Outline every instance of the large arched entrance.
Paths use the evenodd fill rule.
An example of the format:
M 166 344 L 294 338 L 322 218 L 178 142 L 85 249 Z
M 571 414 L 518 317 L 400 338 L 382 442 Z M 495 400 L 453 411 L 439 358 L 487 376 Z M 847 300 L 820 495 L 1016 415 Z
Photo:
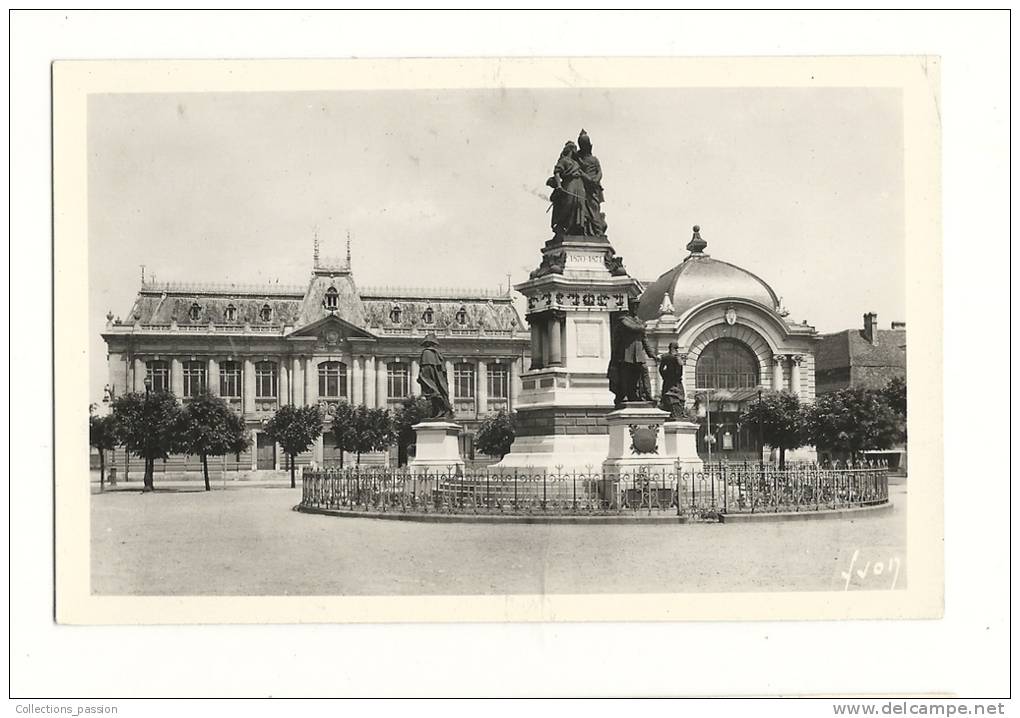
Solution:
M 739 425 L 738 419 L 750 400 L 757 398 L 760 381 L 760 367 L 758 358 L 748 345 L 736 339 L 724 337 L 713 340 L 705 346 L 698 357 L 695 370 L 695 395 L 698 400 L 699 410 L 698 453 L 704 458 L 708 457 L 709 447 L 707 439 L 709 421 L 713 440 L 711 448 L 712 461 L 723 459 L 732 461 L 757 460 L 758 436 L 756 427 Z

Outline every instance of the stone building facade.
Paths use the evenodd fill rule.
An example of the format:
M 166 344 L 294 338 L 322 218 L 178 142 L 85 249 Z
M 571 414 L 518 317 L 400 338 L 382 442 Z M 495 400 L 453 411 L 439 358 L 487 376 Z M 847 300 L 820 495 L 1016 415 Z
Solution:
M 906 379 L 906 324 L 902 322 L 892 322 L 889 329 L 879 329 L 877 314 L 870 312 L 863 315 L 863 328 L 846 330 L 821 336 L 817 356 L 817 393 L 821 394 L 852 387 L 874 389 L 881 389 L 893 378 Z
M 317 252 L 308 285 L 290 287 L 143 283 L 126 321 L 109 314 L 103 337 L 107 345 L 109 373 L 108 397 L 143 391 L 146 377 L 154 389 L 169 389 L 184 402 L 206 390 L 227 400 L 242 416 L 255 437 L 249 453 L 223 459 L 226 469 L 263 470 L 285 467 L 285 456 L 261 431 L 265 421 L 283 404 L 321 406 L 327 418 L 326 431 L 311 451 L 297 459 L 299 464 L 336 465 L 341 460 L 332 440 L 329 418 L 338 401 L 392 409 L 420 391 L 416 381 L 421 340 L 428 331 L 437 333 L 447 362 L 447 374 L 457 422 L 464 426 L 461 442 L 465 456 L 473 456 L 472 434 L 486 414 L 513 409 L 519 393 L 520 375 L 529 353 L 529 335 L 507 292 L 357 287 L 348 259 L 320 261 Z M 167 464 L 180 469 L 192 468 L 189 457 L 173 457 Z M 375 456 L 374 461 L 396 458 Z

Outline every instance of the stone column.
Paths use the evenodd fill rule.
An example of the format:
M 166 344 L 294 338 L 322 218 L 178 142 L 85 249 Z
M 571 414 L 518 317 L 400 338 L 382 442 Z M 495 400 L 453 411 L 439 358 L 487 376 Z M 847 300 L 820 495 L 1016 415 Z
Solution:
M 292 403 L 290 396 L 290 385 L 288 364 L 285 358 L 278 362 L 278 394 L 277 407 Z
M 304 361 L 305 365 L 304 369 L 305 387 L 305 392 L 304 401 L 306 406 L 313 406 L 317 404 L 318 398 L 317 394 L 318 390 L 318 372 L 315 357 L 306 357 Z M 321 451 L 319 461 L 321 462 Z
M 175 396 L 179 399 L 183 398 L 184 392 L 183 371 L 182 362 L 179 357 L 172 357 L 170 366 L 171 378 L 171 389 Z
M 410 373 L 410 392 L 412 396 L 418 396 L 420 393 L 420 387 L 417 381 L 419 376 L 419 364 L 417 359 L 412 359 Z
M 552 315 L 548 322 L 548 338 L 549 342 L 548 365 L 553 366 L 562 366 L 563 363 L 562 358 L 562 330 L 563 320 L 561 316 Z
M 454 381 L 455 377 L 454 368 L 454 363 L 448 359 L 445 364 L 445 368 L 446 372 L 451 404 L 454 402 L 455 396 Z
M 132 384 L 134 392 L 144 393 L 145 389 L 144 385 L 144 381 L 146 374 L 146 366 L 145 361 L 135 356 L 133 364 L 133 379 Z
M 509 388 L 509 409 L 515 409 L 519 400 L 520 382 L 520 372 L 522 361 L 520 358 L 516 358 L 510 363 Z
M 783 388 L 783 355 L 777 354 L 773 354 L 773 374 L 772 389 L 775 391 L 781 391 Z
M 299 407 L 305 405 L 304 392 L 303 360 L 299 357 L 292 357 L 291 362 L 292 367 L 291 374 L 291 384 L 292 398 L 294 405 Z
M 254 361 L 249 357 L 243 358 L 243 410 L 245 414 L 251 414 L 255 412 L 255 380 Z M 254 443 L 251 451 L 257 451 Z
M 376 374 L 375 378 L 376 386 L 376 403 L 377 407 L 386 409 L 388 405 L 387 368 L 387 362 L 381 358 L 376 358 Z
M 529 319 L 531 335 L 531 359 L 530 370 L 543 368 L 545 351 L 547 342 L 543 341 L 545 329 L 540 320 L 534 317 Z
M 218 360 L 214 358 L 210 358 L 208 361 L 207 376 L 207 388 L 210 394 L 216 396 L 220 396 L 219 371 L 219 364 Z
M 477 407 L 476 411 L 479 418 L 484 417 L 488 412 L 488 397 L 487 374 L 487 362 L 483 360 L 478 360 L 476 372 L 476 397 Z
M 356 406 L 364 403 L 365 399 L 363 389 L 363 373 L 364 359 L 361 357 L 354 357 L 352 363 L 352 391 L 351 400 L 352 404 Z
M 800 367 L 803 359 L 802 355 L 791 355 L 791 392 L 795 395 L 799 396 L 801 391 L 800 372 Z
M 368 408 L 375 408 L 379 405 L 377 403 L 376 390 L 377 383 L 376 376 L 376 360 L 374 356 L 365 357 L 364 376 L 364 389 L 365 403 Z

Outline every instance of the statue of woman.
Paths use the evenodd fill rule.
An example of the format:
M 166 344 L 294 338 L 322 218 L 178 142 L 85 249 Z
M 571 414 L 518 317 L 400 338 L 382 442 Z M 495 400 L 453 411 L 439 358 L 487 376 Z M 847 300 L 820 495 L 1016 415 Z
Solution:
M 554 168 L 552 176 L 545 183 L 553 189 L 550 199 L 552 206 L 551 228 L 556 235 L 584 234 L 586 198 L 584 182 L 581 175 L 581 168 L 576 159 L 577 147 L 573 142 L 567 142 Z
M 588 236 L 604 236 L 607 229 L 605 217 L 601 210 L 601 204 L 604 200 L 604 191 L 601 183 L 602 173 L 600 162 L 592 153 L 592 143 L 586 131 L 582 129 L 578 138 L 579 149 L 575 155 L 575 160 L 580 168 L 585 200 L 583 227 L 583 233 Z

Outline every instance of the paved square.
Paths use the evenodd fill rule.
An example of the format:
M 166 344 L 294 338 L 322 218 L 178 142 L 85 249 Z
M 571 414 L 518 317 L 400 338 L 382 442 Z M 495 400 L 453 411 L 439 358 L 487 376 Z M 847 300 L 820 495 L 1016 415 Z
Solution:
M 300 489 L 226 485 L 206 494 L 195 481 L 184 488 L 153 493 L 118 491 L 92 495 L 92 591 L 109 595 L 357 595 L 694 592 L 781 590 L 843 590 L 850 574 L 849 589 L 906 587 L 906 486 L 890 486 L 893 511 L 851 519 L 739 525 L 569 525 L 443 524 L 307 515 L 290 510 L 300 499 Z M 898 574 L 873 575 L 864 570 L 866 562 L 889 562 L 899 559 Z M 852 571 L 848 570 L 855 550 L 859 556 Z

